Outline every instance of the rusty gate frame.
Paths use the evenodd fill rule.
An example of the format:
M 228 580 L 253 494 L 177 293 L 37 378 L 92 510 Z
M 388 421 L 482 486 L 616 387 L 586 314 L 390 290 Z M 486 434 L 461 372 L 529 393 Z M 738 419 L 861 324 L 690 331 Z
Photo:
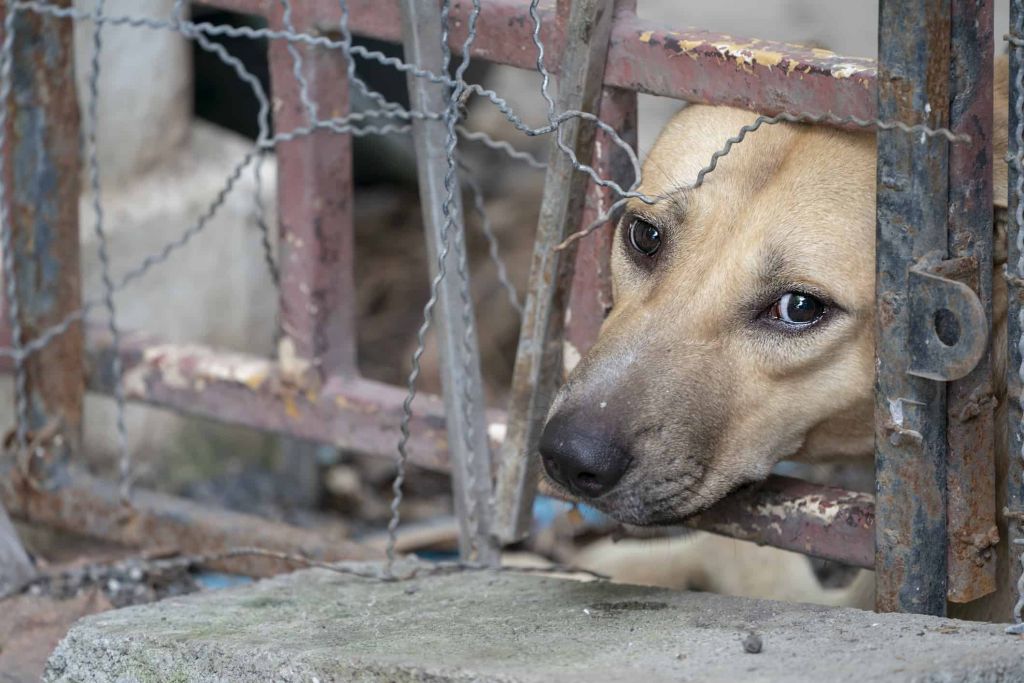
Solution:
M 879 132 L 879 315 L 878 439 L 878 505 L 867 495 L 773 475 L 761 488 L 741 492 L 690 521 L 694 527 L 879 571 L 878 608 L 943 614 L 947 602 L 972 600 L 996 587 L 991 531 L 995 523 L 992 436 L 991 370 L 987 356 L 972 374 L 947 384 L 908 375 L 907 275 L 912 267 L 940 278 L 962 281 L 979 293 L 991 322 L 991 278 L 979 267 L 991 254 L 992 0 L 881 0 L 879 77 L 875 62 L 773 41 L 739 39 L 699 30 L 674 31 L 638 17 L 630 1 L 616 4 L 598 114 L 635 147 L 637 92 L 742 108 L 765 114 L 833 115 L 945 126 L 973 137 L 961 150 L 942 139 L 918 144 L 901 131 Z M 287 528 L 145 492 L 126 510 L 110 486 L 63 468 L 78 447 L 83 390 L 113 394 L 115 352 L 123 365 L 126 398 L 185 413 L 371 453 L 391 455 L 405 391 L 360 377 L 356 364 L 352 151 L 350 136 L 321 131 L 279 144 L 280 313 L 283 337 L 277 360 L 191 345 L 172 345 L 139 333 L 124 334 L 117 352 L 107 332 L 76 325 L 28 363 L 35 437 L 55 421 L 61 438 L 33 444 L 45 450 L 45 488 L 13 469 L 0 486 L 0 500 L 17 517 L 137 545 L 174 541 L 181 547 L 206 551 L 211 543 L 248 543 L 258 536 L 268 547 L 291 548 L 298 538 L 306 553 L 325 559 L 373 555 L 355 544 L 332 545 Z M 5 154 L 15 253 L 21 272 L 59 273 L 55 279 L 18 279 L 26 338 L 81 306 L 77 245 L 77 119 L 72 86 L 42 107 L 32 88 L 70 75 L 70 22 L 22 12 L 18 18 L 58 55 L 54 60 L 19 52 L 25 92 L 17 93 Z M 575 261 L 564 342 L 584 354 L 596 336 L 610 299 L 609 271 L 610 229 L 579 243 Z M 526 0 L 483 0 L 472 58 L 527 69 L 536 67 Z M 298 43 L 312 99 L 335 116 L 345 115 L 349 105 L 345 56 Z M 448 470 L 444 407 L 439 396 L 421 396 L 411 424 L 410 462 L 433 469 Z M 306 120 L 287 43 L 276 39 L 268 48 L 278 130 L 299 128 Z M 349 26 L 355 35 L 402 42 L 399 0 L 349 0 Z M 53 153 L 41 161 L 61 182 L 47 194 L 19 182 L 17 150 L 26 135 L 37 135 Z M 293 30 L 330 36 L 341 18 L 337 0 L 293 0 Z M 541 9 L 547 69 L 557 74 L 564 48 L 569 0 Z M 265 18 L 272 29 L 284 28 L 281 4 L 270 0 L 201 0 L 204 5 Z M 628 184 L 632 170 L 621 156 L 597 152 L 593 164 L 601 175 Z M 456 52 L 466 39 L 469 2 L 452 3 L 449 43 Z M 581 225 L 588 225 L 612 199 L 609 191 L 589 182 Z M 18 107 L 35 106 L 44 114 L 31 132 L 17 116 Z M 931 252 L 905 235 L 919 230 L 931 236 Z M 906 203 L 928 191 L 936 198 L 913 212 Z M 38 370 L 43 365 L 62 368 L 59 385 Z M 60 230 L 44 245 L 30 239 L 38 230 Z M 504 423 L 504 411 L 487 410 L 488 423 Z M 611 148 L 607 136 L 598 130 L 596 150 Z M 910 44 L 927 45 L 923 55 L 908 52 Z M 0 341 L 10 341 L 10 325 L 3 324 Z

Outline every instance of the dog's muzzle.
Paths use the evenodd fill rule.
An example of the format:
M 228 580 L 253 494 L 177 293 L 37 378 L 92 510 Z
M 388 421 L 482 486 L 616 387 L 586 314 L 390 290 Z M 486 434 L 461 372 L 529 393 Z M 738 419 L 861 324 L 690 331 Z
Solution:
M 539 450 L 546 472 L 551 479 L 572 493 L 588 498 L 597 498 L 611 491 L 621 479 L 630 465 L 631 459 L 627 452 L 616 445 L 601 422 L 588 419 L 583 416 L 566 415 L 559 413 L 552 417 L 544 428 L 539 445 Z

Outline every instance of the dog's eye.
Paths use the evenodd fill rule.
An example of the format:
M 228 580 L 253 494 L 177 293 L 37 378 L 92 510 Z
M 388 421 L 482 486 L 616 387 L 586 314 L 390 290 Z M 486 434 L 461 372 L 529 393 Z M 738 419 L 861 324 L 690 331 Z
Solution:
M 788 292 L 774 303 L 768 312 L 770 318 L 776 320 L 793 327 L 806 327 L 819 321 L 825 312 L 825 306 L 821 301 L 810 295 L 798 292 Z
M 650 223 L 641 219 L 634 219 L 629 226 L 629 238 L 631 246 L 637 251 L 644 255 L 649 257 L 654 255 L 659 249 L 661 245 L 661 237 L 659 229 Z

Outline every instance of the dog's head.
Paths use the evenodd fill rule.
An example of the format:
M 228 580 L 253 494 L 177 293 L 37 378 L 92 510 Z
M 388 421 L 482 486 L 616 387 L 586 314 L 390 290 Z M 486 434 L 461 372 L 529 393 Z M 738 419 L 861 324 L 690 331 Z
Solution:
M 595 345 L 577 365 L 553 403 L 539 446 L 545 469 L 553 483 L 623 522 L 638 525 L 673 524 L 703 510 L 739 486 L 765 477 L 780 459 L 870 455 L 873 450 L 875 183 L 875 135 L 793 124 L 763 126 L 726 155 L 698 189 L 687 189 L 718 148 L 756 115 L 732 108 L 693 106 L 682 111 L 662 132 L 644 166 L 642 192 L 663 199 L 652 205 L 634 199 L 617 227 L 612 255 L 614 306 Z M 1008 64 L 1002 56 L 996 66 L 993 141 L 995 204 L 1006 207 Z M 1005 315 L 1005 288 L 1000 277 L 996 284 L 996 320 Z M 996 264 L 1006 258 L 997 233 Z
M 539 446 L 546 471 L 553 482 L 623 522 L 642 525 L 674 523 L 708 506 L 738 486 L 765 477 L 776 462 L 786 457 L 870 453 L 872 449 L 875 186 L 874 136 L 801 125 L 764 126 L 731 151 L 698 189 L 686 189 L 724 141 L 755 117 L 751 113 L 728 108 L 695 106 L 685 109 L 663 131 L 644 165 L 642 193 L 664 198 L 651 206 L 637 199 L 629 205 L 617 228 L 612 255 L 614 306 L 595 345 L 578 364 L 555 399 Z

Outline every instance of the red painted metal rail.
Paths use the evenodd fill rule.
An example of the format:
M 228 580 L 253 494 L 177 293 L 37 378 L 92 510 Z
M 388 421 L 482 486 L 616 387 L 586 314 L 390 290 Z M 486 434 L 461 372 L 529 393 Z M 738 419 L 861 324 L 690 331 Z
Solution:
M 772 41 L 734 37 L 695 29 L 676 30 L 635 16 L 618 16 L 614 24 L 604 81 L 607 86 L 696 102 L 736 106 L 768 114 L 782 112 L 818 114 L 833 113 L 870 119 L 875 117 L 875 62 L 870 59 L 841 57 L 829 51 Z M 532 22 L 527 11 L 529 3 L 522 0 L 484 0 L 473 58 L 533 70 L 536 58 L 531 38 Z M 398 5 L 395 0 L 349 0 L 350 26 L 355 34 L 395 42 L 401 41 Z M 340 17 L 339 4 L 333 0 L 295 0 L 296 11 L 311 18 L 316 27 L 326 32 L 336 27 Z M 557 26 L 555 8 L 550 6 L 539 9 L 543 28 L 541 36 L 546 48 L 548 69 L 557 73 L 563 41 Z M 203 0 L 205 4 L 240 12 L 268 16 L 267 8 L 278 4 L 259 0 Z M 454 2 L 451 14 L 453 28 L 449 42 L 454 50 L 464 43 L 471 3 Z

